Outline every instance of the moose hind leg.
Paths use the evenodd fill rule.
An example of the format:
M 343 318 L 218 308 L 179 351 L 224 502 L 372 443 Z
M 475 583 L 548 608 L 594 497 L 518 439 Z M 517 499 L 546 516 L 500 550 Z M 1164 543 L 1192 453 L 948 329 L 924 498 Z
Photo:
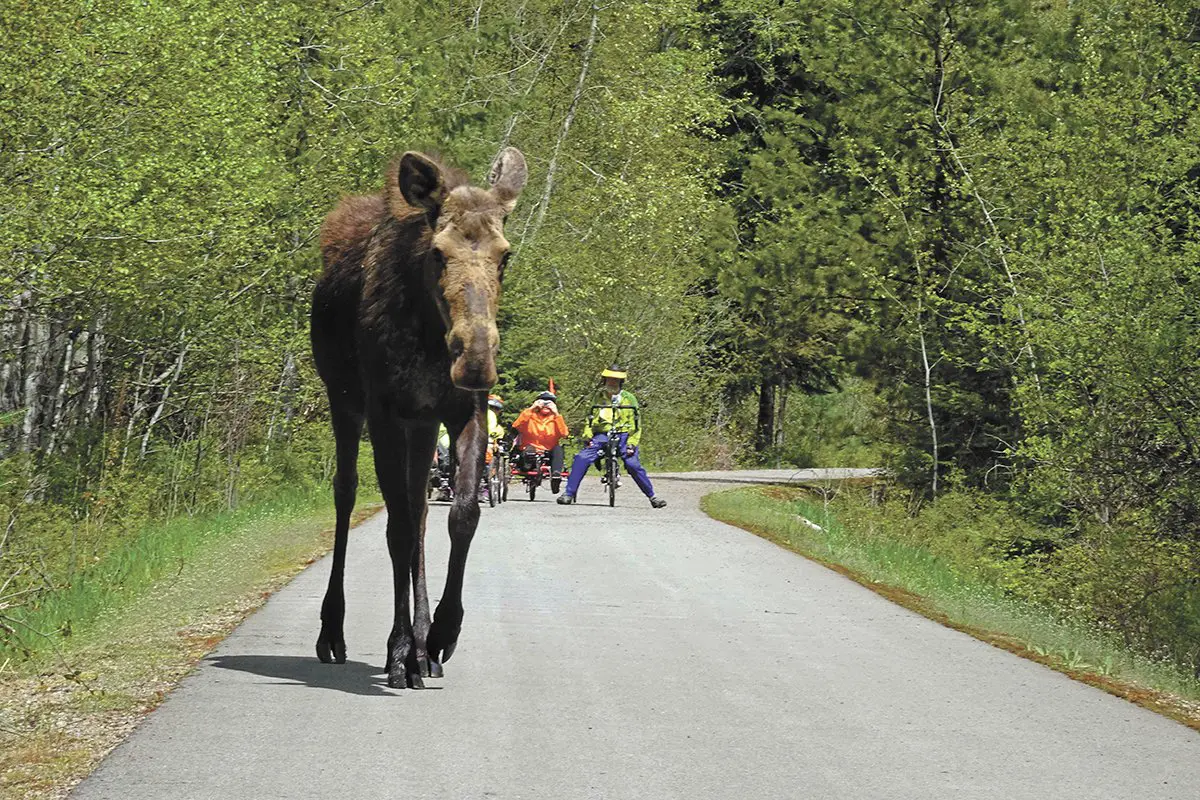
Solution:
M 404 429 L 383 415 L 378 418 L 372 414 L 370 425 L 377 477 L 387 508 L 387 542 L 393 573 L 394 605 L 394 620 L 387 644 L 386 670 L 388 685 L 393 688 L 425 688 L 417 660 L 410 595 L 410 581 L 414 560 L 417 555 L 417 519 L 411 502 L 408 464 L 410 453 L 410 437 Z
M 441 664 L 428 656 L 427 642 L 431 621 L 430 606 L 425 573 L 425 545 L 427 510 L 426 494 L 425 490 L 428 472 L 436 445 L 437 429 L 431 426 L 427 428 L 410 429 L 408 433 L 409 447 L 408 470 L 409 484 L 408 489 L 409 505 L 413 518 L 413 526 L 416 537 L 416 551 L 411 567 L 413 603 L 413 624 L 414 646 L 417 668 L 422 676 L 438 678 L 444 676 Z
M 326 663 L 346 663 L 346 644 L 344 638 L 344 568 L 350 520 L 355 503 L 358 478 L 357 473 L 357 460 L 363 420 L 362 415 L 335 408 L 331 414 L 336 443 L 336 470 L 333 482 L 336 520 L 333 559 L 329 582 L 321 610 L 321 628 L 316 644 L 316 652 L 320 661 Z

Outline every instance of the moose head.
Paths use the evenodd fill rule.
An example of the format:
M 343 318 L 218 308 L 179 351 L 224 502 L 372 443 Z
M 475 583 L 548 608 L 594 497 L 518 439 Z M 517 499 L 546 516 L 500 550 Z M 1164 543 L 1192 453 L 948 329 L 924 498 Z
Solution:
M 446 327 L 446 345 L 451 360 L 450 377 L 456 387 L 474 391 L 487 390 L 496 383 L 499 336 L 496 322 L 503 274 L 510 250 L 503 228 L 504 218 L 511 212 L 527 180 L 527 167 L 522 153 L 511 146 L 500 151 L 490 171 L 488 189 L 471 186 L 426 155 L 407 151 L 398 162 L 396 182 L 407 206 L 425 211 L 433 233 L 426 261 L 426 276 Z

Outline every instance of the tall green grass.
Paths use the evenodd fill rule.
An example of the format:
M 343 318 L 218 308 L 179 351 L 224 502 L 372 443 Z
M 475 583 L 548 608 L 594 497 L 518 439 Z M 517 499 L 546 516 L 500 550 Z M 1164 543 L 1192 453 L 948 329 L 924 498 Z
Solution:
M 67 639 L 83 633 L 104 615 L 118 612 L 158 582 L 169 581 L 182 570 L 185 563 L 202 553 L 218 547 L 232 536 L 260 523 L 278 524 L 328 510 L 332 521 L 332 501 L 328 489 L 306 488 L 286 491 L 271 499 L 234 510 L 149 524 L 133 537 L 73 576 L 65 586 L 42 594 L 34 602 L 7 611 L 7 623 L 13 632 L 0 641 L 0 659 L 33 659 L 55 649 Z
M 815 560 L 844 568 L 865 584 L 899 588 L 920 598 L 918 612 L 943 616 L 951 624 L 988 638 L 1003 637 L 1065 668 L 1133 682 L 1195 700 L 1200 698 L 1200 683 L 1178 664 L 1150 659 L 1127 648 L 1119 638 L 1080 621 L 1070 620 L 1039 604 L 1016 596 L 1004 584 L 1003 573 L 963 558 L 947 557 L 920 543 L 920 531 L 898 531 L 892 526 L 904 523 L 848 525 L 825 504 L 804 498 L 784 497 L 758 486 L 713 493 L 702 500 L 702 509 L 714 518 L 755 531 Z M 906 522 L 913 527 L 923 524 L 916 518 Z M 965 543 L 973 537 L 964 531 L 960 537 Z M 805 519 L 820 526 L 819 531 L 804 523 Z

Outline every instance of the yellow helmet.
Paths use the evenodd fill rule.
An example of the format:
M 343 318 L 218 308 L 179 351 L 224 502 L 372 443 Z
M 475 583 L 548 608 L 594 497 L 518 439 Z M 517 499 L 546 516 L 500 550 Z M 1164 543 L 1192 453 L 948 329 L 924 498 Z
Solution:
M 608 368 L 602 371 L 601 376 L 603 378 L 615 378 L 621 380 L 625 380 L 627 377 L 627 372 L 614 363 Z

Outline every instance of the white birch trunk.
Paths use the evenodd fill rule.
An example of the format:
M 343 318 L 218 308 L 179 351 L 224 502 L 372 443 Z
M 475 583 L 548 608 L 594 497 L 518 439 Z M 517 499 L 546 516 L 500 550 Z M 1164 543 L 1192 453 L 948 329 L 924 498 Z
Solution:
M 295 363 L 292 355 L 289 351 L 286 355 L 276 393 L 276 398 L 272 408 L 272 413 L 269 421 L 266 439 L 265 455 L 269 457 L 276 432 L 279 419 L 282 415 L 284 422 L 278 427 L 285 429 L 289 426 L 292 418 L 292 396 L 294 392 Z
M 82 405 L 82 422 L 86 423 L 95 417 L 99 409 L 102 391 L 102 372 L 104 337 L 103 331 L 104 327 L 103 316 L 94 321 L 87 343 L 87 369 L 84 382 L 84 401 Z
M 75 341 L 71 336 L 65 335 L 66 341 L 62 361 L 61 376 L 49 409 L 49 419 L 45 450 L 46 454 L 52 454 L 58 442 L 67 402 L 67 396 L 72 370 L 75 352 Z
M 39 389 L 42 382 L 46 351 L 48 346 L 48 326 L 36 316 L 31 314 L 27 319 L 26 329 L 25 368 L 22 393 L 19 403 L 26 408 L 21 431 L 21 449 L 25 452 L 32 452 L 36 445 L 37 422 L 41 408 Z
M 557 167 L 562 148 L 572 125 L 585 86 L 598 31 L 598 7 L 593 3 L 589 37 L 584 50 L 581 68 L 572 99 L 558 136 L 547 170 L 547 175 L 542 194 L 531 221 L 527 222 L 523 231 L 519 250 L 528 242 L 536 238 L 537 233 L 544 221 L 552 194 Z M 555 275 L 559 290 L 564 289 L 561 277 L 556 270 Z
M 152 416 L 147 425 L 142 438 L 139 458 L 145 458 L 152 430 L 161 417 L 170 395 L 171 388 L 180 376 L 188 346 L 185 340 L 186 330 L 181 335 L 181 344 L 179 353 L 173 365 L 158 376 L 153 383 L 163 385 L 159 401 Z
M 926 340 L 923 322 L 919 322 L 919 338 L 924 374 L 924 384 L 926 407 L 931 434 L 932 468 L 932 494 L 936 499 L 938 492 L 939 469 L 938 456 L 939 445 L 937 427 L 933 408 L 931 391 L 932 377 L 932 367 L 929 360 L 926 344 Z
M 3 310 L 3 317 L 0 321 L 0 414 L 12 411 L 15 407 L 14 393 L 9 385 L 16 373 L 16 367 L 20 350 L 20 342 L 18 338 L 20 309 L 19 299 Z
M 137 376 L 134 386 L 134 394 L 129 414 L 122 452 L 121 466 L 122 472 L 128 460 L 129 444 L 133 438 L 135 425 L 142 412 L 142 386 L 145 364 L 145 354 L 139 360 Z

